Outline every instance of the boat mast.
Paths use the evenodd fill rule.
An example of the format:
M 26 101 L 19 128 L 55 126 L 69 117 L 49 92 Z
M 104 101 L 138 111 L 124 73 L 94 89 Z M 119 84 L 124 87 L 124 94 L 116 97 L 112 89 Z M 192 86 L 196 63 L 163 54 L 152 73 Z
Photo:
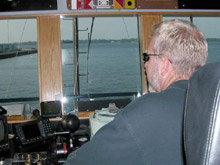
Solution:
M 93 28 L 95 17 L 92 17 L 92 22 L 90 30 L 90 33 L 88 33 L 88 43 L 87 56 L 86 65 L 87 71 L 86 76 L 87 74 L 87 84 L 88 82 L 88 77 L 89 73 L 88 64 L 89 58 L 90 48 L 91 40 L 92 36 Z
M 77 96 L 80 94 L 79 87 L 79 61 L 78 57 L 79 59 L 78 53 L 79 55 L 78 44 L 78 19 L 79 18 L 75 17 L 73 19 L 73 30 L 74 28 L 73 39 L 74 55 L 74 62 L 73 60 L 74 66 L 74 95 Z M 76 97 L 74 100 L 74 109 L 78 109 L 78 100 Z

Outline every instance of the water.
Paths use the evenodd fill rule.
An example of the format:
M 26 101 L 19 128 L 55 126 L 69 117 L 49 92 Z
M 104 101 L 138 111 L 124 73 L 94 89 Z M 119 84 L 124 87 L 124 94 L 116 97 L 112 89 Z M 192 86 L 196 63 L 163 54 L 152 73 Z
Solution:
M 80 94 L 105 93 L 128 92 L 141 92 L 141 84 L 139 58 L 138 43 L 92 43 L 90 53 L 88 64 L 89 75 L 87 80 L 86 54 L 80 54 L 79 60 L 80 64 L 79 70 L 80 74 Z M 38 58 L 37 54 L 30 54 L 32 55 L 21 56 L 19 57 L 0 60 L 0 99 L 9 98 L 36 97 L 39 97 L 38 68 Z M 64 96 L 73 95 L 73 79 L 74 75 L 73 70 L 73 55 L 72 44 L 66 43 L 62 45 L 63 84 L 64 86 Z M 209 47 L 209 55 L 207 63 L 216 62 L 220 62 L 220 41 L 208 41 Z M 80 44 L 80 51 L 87 51 L 87 44 Z M 29 44 L 25 47 L 31 47 Z
M 212 41 L 208 41 L 208 45 L 209 49 L 208 54 L 209 52 L 207 62 L 208 63 L 220 62 L 220 40 L 214 40 Z
M 103 93 L 128 92 L 141 92 L 140 69 L 140 62 L 138 46 L 136 43 L 97 43 L 92 45 L 88 62 L 88 69 L 89 73 L 87 78 L 86 54 L 79 54 L 79 61 L 80 65 L 79 69 L 80 79 L 80 94 Z M 69 45 L 65 45 L 63 49 L 64 54 L 63 57 L 63 72 L 64 84 L 74 85 L 70 84 L 73 80 L 73 76 L 69 75 L 73 72 L 73 66 L 69 65 L 65 65 L 72 63 L 73 59 L 71 55 L 73 51 L 69 49 Z M 87 50 L 87 46 L 88 45 L 84 44 L 80 46 L 80 52 Z M 65 94 L 73 90 L 67 89 L 66 88 Z M 88 82 L 86 81 L 88 77 Z

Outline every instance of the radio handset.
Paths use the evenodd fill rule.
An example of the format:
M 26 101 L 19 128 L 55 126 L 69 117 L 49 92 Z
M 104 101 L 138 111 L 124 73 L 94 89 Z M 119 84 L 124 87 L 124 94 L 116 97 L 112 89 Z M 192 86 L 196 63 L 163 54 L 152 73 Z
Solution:
M 38 109 L 34 109 L 32 113 L 33 113 L 33 114 L 37 119 L 41 119 L 40 113 Z
M 54 133 L 53 132 L 51 126 L 51 124 L 48 118 L 44 118 L 40 115 L 40 111 L 38 109 L 34 109 L 36 110 L 33 110 L 32 114 L 33 112 L 33 114 L 37 119 L 37 120 L 41 121 L 45 130 L 46 133 L 47 131 L 47 136 L 50 137 L 48 136 L 53 136 Z

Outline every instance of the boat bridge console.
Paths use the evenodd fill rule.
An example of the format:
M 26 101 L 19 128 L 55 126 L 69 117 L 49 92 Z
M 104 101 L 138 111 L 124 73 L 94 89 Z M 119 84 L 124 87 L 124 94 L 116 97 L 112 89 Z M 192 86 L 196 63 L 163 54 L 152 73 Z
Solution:
M 197 18 L 214 18 L 214 27 L 217 26 L 220 15 L 220 9 L 217 1 L 181 0 L 68 0 L 1 0 L 0 5 L 0 106 L 0 165 L 41 164 L 63 164 L 69 153 L 73 152 L 89 141 L 102 126 L 114 119 L 114 116 L 130 102 L 148 91 L 147 80 L 141 55 L 145 50 L 149 41 L 152 25 L 160 22 L 167 17 L 179 17 L 193 21 Z M 127 35 L 127 39 L 95 39 L 96 44 L 92 50 L 93 29 L 96 24 L 96 18 L 103 19 L 103 25 L 107 24 L 107 18 L 121 18 L 123 29 L 114 29 L 116 22 L 106 26 L 112 31 L 107 31 L 105 27 L 100 27 L 98 31 L 103 31 L 102 35 L 108 34 L 113 35 L 112 30 L 122 32 L 115 34 L 116 38 L 122 33 Z M 89 28 L 79 29 L 80 19 L 91 18 L 91 24 Z M 24 40 L 26 30 L 34 34 L 34 39 Z M 124 18 L 131 18 L 128 23 L 135 22 L 135 28 L 129 29 Z M 36 28 L 27 28 L 28 20 L 34 24 Z M 89 33 L 85 38 L 80 39 L 81 31 Z M 108 44 L 112 52 L 107 51 L 104 43 Z M 217 40 L 212 38 L 213 47 L 216 46 Z M 16 46 L 16 50 L 10 51 L 10 45 Z M 89 64 L 90 54 L 93 50 L 93 58 Z M 70 34 L 65 34 L 71 26 Z M 136 68 L 127 71 L 123 68 Z M 29 74 L 23 79 L 24 72 Z M 64 103 L 64 98 L 68 100 L 68 104 Z M 68 23 L 64 29 L 63 22 Z M 33 52 L 22 52 L 29 49 Z M 5 30 L 6 37 L 1 34 Z M 81 44 L 85 49 L 81 52 Z M 117 76 L 109 77 L 117 72 Z M 110 59 L 109 54 L 115 55 Z M 122 61 L 118 64 L 118 57 Z M 88 69 L 93 65 L 93 70 Z M 19 26 L 22 30 L 19 34 Z M 102 49 L 101 54 L 97 51 Z M 100 75 L 104 76 L 97 80 Z M 123 81 L 120 85 L 118 80 Z M 132 38 L 130 32 L 134 33 Z M 103 71 L 103 74 L 96 71 Z M 102 67 L 102 63 L 107 64 Z M 120 69 L 118 65 L 123 65 Z M 18 79 L 18 83 L 13 82 Z M 30 84 L 28 80 L 33 80 Z M 23 21 L 21 26 L 19 22 Z M 12 77 L 17 74 L 16 78 Z
M 109 107 L 99 110 L 75 114 L 70 113 L 62 116 L 61 115 L 62 110 L 60 101 L 52 101 L 50 102 L 44 102 L 41 105 L 41 115 L 39 109 L 34 109 L 30 114 L 23 114 L 30 119 L 26 120 L 21 120 L 22 116 L 8 116 L 7 111 L 4 107 L 0 106 L 1 111 L 0 112 L 0 150 L 1 158 L 0 163 L 5 165 L 10 164 L 16 165 L 23 164 L 64 164 L 69 153 L 73 152 L 90 140 L 95 133 L 104 125 L 114 119 L 114 117 L 120 110 L 115 103 L 109 104 Z M 129 103 L 129 100 L 123 100 L 121 103 L 117 102 L 117 105 L 125 105 Z M 102 105 L 105 107 L 107 101 Z M 102 102 L 99 102 L 98 106 L 100 106 Z M 95 106 L 93 102 L 93 107 Z
M 44 115 L 40 115 L 39 110 L 35 109 L 33 112 L 32 118 L 28 120 L 24 120 L 17 123 L 7 121 L 7 110 L 1 107 L 0 125 L 1 131 L 0 146 L 1 160 L 1 164 L 60 164 L 64 163 L 66 158 L 69 153 L 75 150 L 85 143 L 90 139 L 90 134 L 87 122 L 80 121 L 76 115 L 72 114 L 65 115 L 62 119 L 60 117 L 55 121 L 50 121 L 50 119 Z

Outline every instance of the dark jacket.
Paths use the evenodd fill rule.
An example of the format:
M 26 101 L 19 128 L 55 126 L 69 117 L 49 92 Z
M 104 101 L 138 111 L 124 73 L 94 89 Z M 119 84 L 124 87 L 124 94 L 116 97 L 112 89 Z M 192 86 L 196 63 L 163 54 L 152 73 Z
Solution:
M 127 106 L 116 116 L 114 120 L 100 129 L 92 139 L 92 140 L 73 153 L 69 155 L 66 164 L 83 165 L 144 165 L 148 164 L 157 165 L 180 165 L 184 164 L 183 150 L 182 131 L 184 104 L 187 87 L 187 81 L 183 80 L 172 84 L 165 90 L 159 93 L 154 93 L 146 94 L 131 103 Z

